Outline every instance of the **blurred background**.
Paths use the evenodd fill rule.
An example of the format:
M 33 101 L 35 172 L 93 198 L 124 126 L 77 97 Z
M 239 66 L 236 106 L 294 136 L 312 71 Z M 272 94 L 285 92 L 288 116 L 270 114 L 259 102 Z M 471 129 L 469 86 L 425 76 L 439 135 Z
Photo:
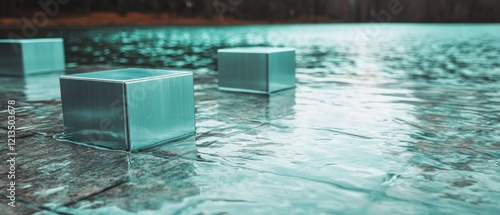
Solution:
M 371 12 L 391 11 L 391 8 L 405 7 L 398 12 L 397 16 L 390 17 L 390 22 L 500 22 L 500 1 L 496 0 L 63 0 L 1 0 L 0 15 L 0 26 L 19 26 L 23 24 L 19 17 L 31 17 L 43 7 L 53 11 L 48 22 L 48 26 L 69 25 L 145 25 L 186 24 L 221 24 L 234 22 L 239 23 L 312 23 L 347 22 L 368 22 L 376 20 Z

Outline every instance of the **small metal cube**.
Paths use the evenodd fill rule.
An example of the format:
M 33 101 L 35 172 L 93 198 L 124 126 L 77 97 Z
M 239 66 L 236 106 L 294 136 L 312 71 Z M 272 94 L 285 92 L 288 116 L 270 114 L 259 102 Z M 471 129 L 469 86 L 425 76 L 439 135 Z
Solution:
M 246 92 L 264 94 L 269 94 L 278 91 L 296 87 L 295 86 L 295 49 L 291 48 L 265 47 L 246 47 L 242 48 L 230 48 L 218 50 L 218 82 L 220 90 Z
M 165 142 L 194 134 L 195 130 L 194 95 L 193 74 L 189 72 L 131 68 L 125 69 L 60 76 L 60 84 L 64 125 L 64 137 L 69 140 L 114 149 L 132 151 L 157 145 Z
M 0 74 L 11 76 L 22 76 L 59 71 L 65 71 L 65 60 L 63 39 L 57 38 L 52 38 L 50 39 L 28 39 L 12 40 L 8 39 L 4 40 L 0 40 Z

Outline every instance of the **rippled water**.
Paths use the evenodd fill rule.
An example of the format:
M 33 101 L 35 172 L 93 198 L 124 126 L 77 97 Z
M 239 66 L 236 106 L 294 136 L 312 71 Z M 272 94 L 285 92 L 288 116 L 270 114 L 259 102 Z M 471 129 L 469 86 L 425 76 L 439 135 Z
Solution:
M 143 213 L 178 213 L 183 214 L 228 212 L 238 214 L 272 213 L 299 214 L 337 213 L 346 214 L 497 214 L 500 210 L 500 25 L 390 24 L 386 25 L 338 24 L 334 25 L 288 25 L 221 27 L 124 28 L 72 30 L 51 30 L 40 32 L 39 37 L 64 37 L 68 67 L 90 64 L 110 64 L 114 66 L 164 67 L 194 70 L 198 134 L 190 144 L 194 147 L 194 155 L 183 162 L 182 177 L 163 178 L 170 187 L 196 187 L 194 192 L 177 191 L 168 197 L 154 197 L 149 204 L 122 205 L 119 201 L 104 203 L 113 196 L 90 201 L 93 209 L 75 207 L 73 212 L 92 212 L 129 211 Z M 266 97 L 243 94 L 220 93 L 216 89 L 216 49 L 236 46 L 282 46 L 295 47 L 297 51 L 297 89 Z M 40 94 L 28 91 L 37 85 L 26 82 L 26 98 L 40 101 Z M 46 98 L 57 98 L 57 87 L 52 87 Z M 140 193 L 133 198 L 142 198 Z

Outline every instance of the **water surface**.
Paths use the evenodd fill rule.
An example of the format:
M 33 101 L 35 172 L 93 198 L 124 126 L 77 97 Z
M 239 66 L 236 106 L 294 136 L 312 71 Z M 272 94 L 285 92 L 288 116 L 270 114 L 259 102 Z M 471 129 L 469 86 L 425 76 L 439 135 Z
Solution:
M 65 39 L 66 59 L 68 67 L 102 64 L 119 67 L 175 68 L 195 71 L 197 136 L 172 146 L 166 146 L 127 156 L 127 182 L 107 191 L 76 202 L 54 206 L 52 210 L 73 213 L 114 212 L 148 214 L 195 214 L 199 213 L 264 214 L 275 213 L 300 214 L 497 214 L 500 210 L 500 24 L 475 25 L 449 24 L 335 24 L 331 25 L 281 25 L 259 26 L 133 28 L 50 30 L 41 31 L 38 37 L 61 37 Z M 270 97 L 220 92 L 216 89 L 217 49 L 240 46 L 267 46 L 294 47 L 297 51 L 297 89 L 281 92 Z M 57 83 L 46 85 L 55 77 L 40 76 L 24 79 L 2 78 L 2 90 L 32 105 L 54 100 L 56 107 L 59 102 Z M 163 152 L 181 148 L 182 156 L 168 156 Z M 60 113 L 33 111 L 32 115 L 56 115 Z M 167 159 L 173 168 L 162 169 L 165 165 Z

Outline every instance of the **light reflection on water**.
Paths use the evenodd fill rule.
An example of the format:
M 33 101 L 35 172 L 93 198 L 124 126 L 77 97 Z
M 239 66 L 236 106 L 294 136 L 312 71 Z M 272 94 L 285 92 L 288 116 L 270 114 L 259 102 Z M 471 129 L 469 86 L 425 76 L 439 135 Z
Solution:
M 161 207 L 153 210 L 191 214 L 199 212 L 260 213 L 278 212 L 289 213 L 313 213 L 380 214 L 384 213 L 407 214 L 476 214 L 495 214 L 500 208 L 500 25 L 432 25 L 398 24 L 381 26 L 378 35 L 363 35 L 363 25 L 334 25 L 276 25 L 272 26 L 132 28 L 77 30 L 53 30 L 41 32 L 42 37 L 64 37 L 68 63 L 81 65 L 88 64 L 110 64 L 122 66 L 167 67 L 195 70 L 197 75 L 196 91 L 198 128 L 198 157 L 191 167 L 197 173 L 187 180 L 199 187 L 200 192 L 180 199 L 166 199 Z M 216 49 L 237 46 L 283 46 L 296 47 L 298 88 L 269 98 L 243 94 L 239 96 L 216 91 Z M 237 126 L 224 128 L 232 135 L 218 136 L 210 133 L 212 128 L 232 121 Z M 113 206 L 121 203 L 111 203 L 96 211 L 123 211 Z

